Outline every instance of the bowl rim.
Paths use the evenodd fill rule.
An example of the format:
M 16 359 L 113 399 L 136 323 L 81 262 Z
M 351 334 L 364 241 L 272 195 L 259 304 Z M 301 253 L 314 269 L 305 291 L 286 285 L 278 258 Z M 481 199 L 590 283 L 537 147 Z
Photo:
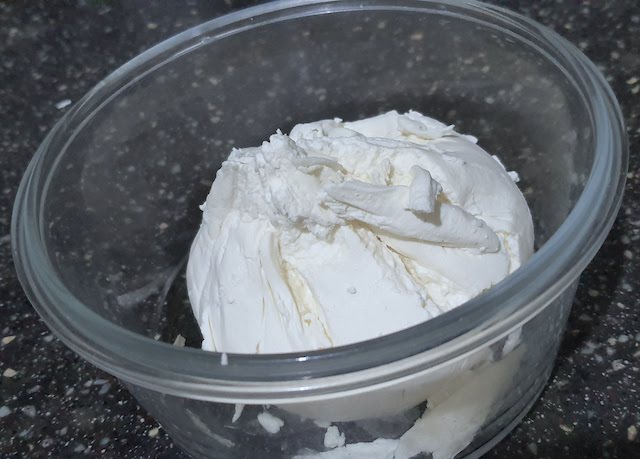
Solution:
M 628 148 L 623 118 L 614 94 L 595 65 L 567 40 L 532 20 L 503 8 L 474 1 L 436 0 L 279 0 L 220 16 L 165 40 L 130 60 L 101 81 L 61 118 L 38 148 L 24 175 L 15 200 L 12 219 L 12 251 L 19 279 L 29 299 L 45 322 L 70 348 L 95 365 L 128 382 L 165 393 L 210 400 L 298 400 L 302 396 L 314 396 L 351 389 L 402 376 L 449 361 L 503 336 L 543 309 L 575 281 L 603 243 L 620 206 L 626 175 Z M 486 293 L 436 318 L 395 333 L 363 342 L 319 351 L 284 354 L 229 354 L 224 365 L 219 354 L 192 348 L 179 348 L 132 332 L 114 324 L 86 307 L 67 290 L 52 268 L 44 241 L 42 223 L 43 184 L 52 176 L 43 166 L 44 160 L 58 157 L 91 115 L 128 85 L 166 63 L 200 47 L 230 35 L 278 21 L 328 13 L 341 14 L 356 11 L 408 11 L 425 14 L 453 15 L 491 27 L 537 50 L 564 72 L 581 94 L 592 118 L 595 152 L 593 166 L 582 193 L 566 220 L 526 264 Z

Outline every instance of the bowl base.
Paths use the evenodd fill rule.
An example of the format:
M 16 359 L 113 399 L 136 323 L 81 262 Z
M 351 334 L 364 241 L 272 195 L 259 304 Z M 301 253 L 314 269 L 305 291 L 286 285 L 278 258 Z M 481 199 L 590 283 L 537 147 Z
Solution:
M 505 428 L 500 431 L 493 437 L 473 451 L 464 456 L 459 457 L 458 459 L 476 459 L 481 457 L 489 451 L 505 438 L 522 420 L 539 398 L 547 384 L 542 384 L 531 399 L 525 406 L 513 419 Z M 195 459 L 211 459 L 212 457 L 209 452 L 204 451 L 191 441 L 181 437 L 179 434 L 172 434 L 171 436 L 174 443 L 190 456 Z

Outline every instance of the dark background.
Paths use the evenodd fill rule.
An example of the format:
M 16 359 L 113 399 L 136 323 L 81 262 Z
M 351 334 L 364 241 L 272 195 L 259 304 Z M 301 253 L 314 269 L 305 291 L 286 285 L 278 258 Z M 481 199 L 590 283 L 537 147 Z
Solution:
M 227 0 L 155 1 L 108 0 L 28 1 L 0 1 L 0 340 L 0 458 L 38 457 L 185 458 L 158 425 L 137 404 L 115 379 L 86 363 L 52 336 L 28 303 L 15 276 L 10 249 L 10 213 L 21 175 L 43 137 L 65 110 L 63 101 L 76 101 L 106 75 L 146 48 L 180 31 L 226 12 L 260 2 Z M 495 458 L 640 458 L 640 393 L 640 322 L 639 315 L 640 163 L 637 153 L 640 137 L 640 4 L 635 0 L 563 0 L 526 1 L 492 1 L 534 18 L 572 41 L 601 68 L 620 100 L 627 122 L 631 151 L 627 188 L 622 210 L 604 246 L 583 275 L 556 368 L 548 387 L 521 425 L 486 457 Z

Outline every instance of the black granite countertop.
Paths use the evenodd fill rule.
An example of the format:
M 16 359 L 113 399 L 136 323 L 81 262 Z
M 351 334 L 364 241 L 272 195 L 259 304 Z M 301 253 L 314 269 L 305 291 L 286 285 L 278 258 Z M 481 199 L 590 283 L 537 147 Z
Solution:
M 157 423 L 142 410 L 117 380 L 80 359 L 48 331 L 25 297 L 15 275 L 10 250 L 10 214 L 19 181 L 33 153 L 55 121 L 88 90 L 111 71 L 151 45 L 182 30 L 226 12 L 258 2 L 226 0 L 145 1 L 141 0 L 37 0 L 0 2 L 0 448 L 0 458 L 36 457 L 173 458 L 185 457 Z M 516 430 L 486 456 L 493 458 L 640 458 L 640 334 L 640 248 L 640 160 L 637 153 L 640 142 L 640 9 L 636 0 L 543 0 L 504 0 L 495 2 L 523 13 L 556 30 L 583 50 L 602 70 L 620 100 L 627 122 L 631 148 L 627 187 L 622 209 L 608 240 L 583 275 L 553 377 L 539 401 Z

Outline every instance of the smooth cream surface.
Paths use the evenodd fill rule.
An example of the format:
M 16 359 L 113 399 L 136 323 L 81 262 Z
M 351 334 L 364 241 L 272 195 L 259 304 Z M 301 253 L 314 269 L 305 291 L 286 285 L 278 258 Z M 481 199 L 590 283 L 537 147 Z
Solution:
M 415 112 L 401 114 L 394 111 L 355 122 L 328 120 L 296 125 L 288 136 L 279 132 L 258 147 L 233 150 L 219 170 L 203 208 L 203 222 L 191 248 L 187 271 L 189 297 L 204 338 L 202 349 L 239 353 L 276 353 L 318 349 L 353 343 L 398 331 L 434 317 L 461 304 L 488 289 L 519 267 L 533 253 L 533 230 L 529 209 L 513 178 L 498 161 L 477 145 L 474 137 L 457 134 L 451 127 Z

